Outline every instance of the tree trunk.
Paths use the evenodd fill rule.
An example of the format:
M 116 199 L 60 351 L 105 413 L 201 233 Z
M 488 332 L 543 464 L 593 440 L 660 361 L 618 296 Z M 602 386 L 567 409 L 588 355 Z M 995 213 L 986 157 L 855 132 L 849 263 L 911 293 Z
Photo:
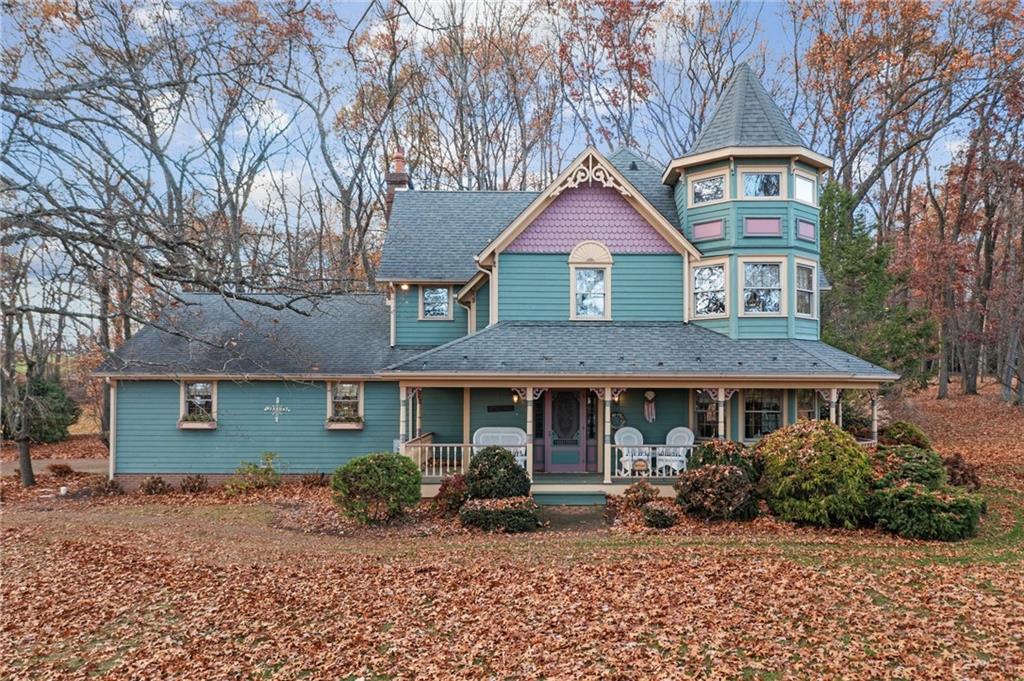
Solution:
M 33 470 L 30 449 L 30 442 L 27 436 L 18 438 L 19 464 L 21 483 L 24 487 L 32 487 L 36 483 Z
M 944 319 L 940 327 L 939 369 L 938 374 L 938 399 L 944 399 L 948 397 L 949 388 L 948 329 L 948 324 Z

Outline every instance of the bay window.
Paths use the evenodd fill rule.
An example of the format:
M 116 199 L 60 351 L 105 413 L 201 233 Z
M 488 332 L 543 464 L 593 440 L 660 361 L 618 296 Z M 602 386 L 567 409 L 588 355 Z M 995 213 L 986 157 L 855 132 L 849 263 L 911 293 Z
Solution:
M 702 204 L 725 200 L 726 182 L 726 178 L 725 173 L 713 176 L 700 178 L 691 180 L 691 204 L 695 206 Z
M 762 314 L 779 314 L 782 310 L 782 262 L 743 262 L 743 309 L 745 313 Z
M 742 189 L 744 198 L 780 198 L 782 194 L 782 172 L 751 172 L 742 172 Z
M 793 190 L 795 200 L 812 205 L 817 205 L 817 184 L 816 180 L 796 172 L 793 176 L 794 185 Z
M 815 317 L 815 269 L 812 265 L 796 264 L 796 311 L 797 315 L 810 317 Z
M 725 264 L 716 264 L 714 265 L 698 266 L 693 268 L 693 313 L 695 317 L 707 317 L 727 314 Z

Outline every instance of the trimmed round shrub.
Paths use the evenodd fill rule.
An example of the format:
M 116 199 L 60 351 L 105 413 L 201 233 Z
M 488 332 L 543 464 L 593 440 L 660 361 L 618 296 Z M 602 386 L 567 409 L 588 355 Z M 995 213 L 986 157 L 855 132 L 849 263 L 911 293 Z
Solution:
M 466 478 L 470 497 L 476 499 L 496 499 L 528 496 L 530 491 L 530 481 L 524 469 L 519 466 L 511 452 L 503 447 L 491 446 L 483 449 L 471 458 Z
M 884 428 L 879 437 L 880 444 L 892 446 L 897 445 L 908 445 L 924 449 L 931 449 L 931 443 L 929 439 L 920 428 L 906 421 L 894 421 Z
M 738 467 L 746 474 L 750 482 L 756 484 L 760 479 L 763 472 L 764 464 L 760 455 L 756 450 L 749 448 L 740 442 L 720 439 L 714 439 L 702 443 L 695 447 L 688 461 L 687 469 L 692 469 L 710 465 L 724 465 Z
M 706 520 L 746 520 L 757 516 L 757 499 L 747 473 L 738 466 L 710 464 L 686 471 L 681 474 L 675 485 L 677 496 L 676 500 L 686 513 Z
M 875 487 L 888 487 L 901 482 L 918 483 L 930 489 L 936 489 L 946 484 L 947 474 L 941 458 L 936 452 L 909 445 L 883 446 L 875 453 L 873 462 L 878 476 Z
M 146 495 L 155 495 L 164 494 L 173 491 L 171 487 L 161 476 L 149 476 L 144 479 L 140 485 L 140 491 Z
M 411 458 L 395 453 L 383 452 L 370 454 L 352 460 L 336 470 L 331 478 L 331 486 L 334 491 L 334 500 L 344 515 L 363 523 L 379 523 L 391 520 L 404 513 L 407 507 L 414 505 L 420 500 L 421 475 L 417 466 Z
M 788 521 L 818 525 L 853 528 L 862 523 L 868 516 L 872 477 L 872 470 L 867 456 L 851 435 L 828 421 L 808 420 L 784 427 L 762 438 L 755 447 L 766 463 L 761 483 L 761 492 L 773 513 Z
M 659 495 L 658 489 L 645 480 L 641 480 L 630 485 L 623 491 L 623 500 L 624 508 L 629 509 L 640 509 L 646 504 L 657 499 Z
M 469 497 L 469 488 L 464 476 L 459 474 L 446 476 L 442 481 L 437 493 L 433 500 L 433 508 L 435 513 L 445 517 L 455 517 Z
M 465 502 L 459 512 L 459 519 L 462 525 L 488 531 L 502 531 L 508 533 L 515 533 L 532 531 L 540 527 L 539 507 L 534 498 L 527 496 L 492 499 L 471 499 Z
M 199 474 L 191 474 L 184 477 L 181 481 L 179 486 L 182 493 L 193 494 L 204 492 L 208 489 L 208 482 L 206 476 Z
M 976 535 L 980 516 L 985 507 L 982 498 L 955 488 L 930 489 L 920 484 L 906 483 L 891 488 L 880 490 L 877 494 L 876 520 L 879 527 L 907 538 L 953 541 Z
M 943 459 L 943 464 L 946 470 L 949 484 L 975 491 L 981 488 L 981 484 L 978 472 L 979 466 L 969 462 L 958 453 L 952 455 Z
M 678 511 L 671 502 L 665 501 L 653 501 L 646 504 L 642 507 L 642 513 L 646 527 L 657 529 L 667 529 L 677 524 L 679 519 L 679 515 Z

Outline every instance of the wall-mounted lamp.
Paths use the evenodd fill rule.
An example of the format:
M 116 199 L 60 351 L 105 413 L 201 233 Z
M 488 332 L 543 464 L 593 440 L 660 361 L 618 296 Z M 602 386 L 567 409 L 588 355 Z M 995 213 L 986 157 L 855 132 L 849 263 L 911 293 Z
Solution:
M 519 394 L 514 392 L 512 396 L 512 400 L 515 405 L 519 402 Z
M 409 284 L 405 283 L 403 283 L 400 285 L 400 289 L 404 291 L 408 291 L 409 289 Z

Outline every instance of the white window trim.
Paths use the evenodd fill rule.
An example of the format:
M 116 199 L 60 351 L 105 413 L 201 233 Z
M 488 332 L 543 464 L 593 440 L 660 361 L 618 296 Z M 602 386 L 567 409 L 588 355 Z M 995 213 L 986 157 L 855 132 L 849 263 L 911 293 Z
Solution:
M 741 200 L 774 201 L 783 201 L 788 200 L 788 180 L 789 166 L 758 166 L 742 165 L 737 168 L 737 197 Z M 774 197 L 758 196 L 748 196 L 745 194 L 744 173 L 778 173 L 780 176 L 780 191 L 779 196 Z
M 794 191 L 793 200 L 806 205 L 817 207 L 819 203 L 819 193 L 818 178 L 816 174 L 795 168 L 793 171 L 794 179 Z M 796 185 L 795 176 L 798 176 L 811 181 L 814 185 L 813 194 L 813 201 L 809 203 L 797 198 L 795 193 Z
M 747 256 L 738 258 L 738 290 L 739 294 L 738 315 L 742 317 L 756 317 L 767 318 L 786 317 L 788 308 L 787 301 L 788 293 L 787 256 L 779 256 L 767 255 L 765 256 Z M 780 310 L 776 312 L 745 312 L 745 264 L 778 264 L 780 269 Z
M 603 243 L 596 241 L 584 241 L 575 246 L 569 258 L 569 319 L 573 321 L 610 321 L 612 317 L 612 273 L 613 259 L 609 249 Z M 605 287 L 603 317 L 578 316 L 576 310 L 576 269 L 604 270 L 604 286 Z
M 793 291 L 794 303 L 794 313 L 796 317 L 806 319 L 818 319 L 819 313 L 818 271 L 818 264 L 812 260 L 801 258 L 795 258 Z M 796 268 L 800 266 L 809 267 L 812 271 L 812 297 L 811 314 L 803 314 L 799 312 L 798 296 L 799 292 L 798 285 L 799 279 Z
M 723 203 L 731 199 L 730 182 L 731 171 L 729 167 L 722 167 L 717 169 L 704 171 L 697 173 L 687 174 L 686 178 L 687 186 L 687 199 L 686 204 L 688 208 L 693 209 Z M 695 203 L 693 199 L 693 183 L 700 180 L 712 178 L 719 176 L 724 177 L 723 198 L 717 200 Z
M 760 437 L 748 437 L 745 431 L 746 427 L 745 418 L 746 411 L 745 407 L 746 395 L 747 389 L 739 391 L 739 432 L 741 441 L 748 444 L 758 441 Z M 763 390 L 779 390 L 781 393 L 780 429 L 789 424 L 788 417 L 788 410 L 789 390 L 782 388 L 772 388 L 756 388 Z
M 418 319 L 421 321 L 449 321 L 453 320 L 453 293 L 451 285 L 442 285 L 420 284 L 418 288 Z M 426 288 L 446 288 L 448 292 L 448 312 L 446 316 L 425 316 L 424 311 L 424 293 Z
M 218 380 L 198 377 L 196 378 L 184 379 L 179 382 L 179 408 L 178 429 L 211 430 L 217 428 L 218 414 Z M 211 383 L 212 413 L 212 421 L 188 421 L 184 420 L 187 413 L 186 403 L 187 395 L 187 385 L 191 383 L 203 383 Z
M 717 423 L 716 426 L 716 435 L 710 438 L 700 436 L 697 429 L 696 416 L 697 413 L 696 406 L 698 391 L 693 388 L 690 393 L 690 428 L 694 435 L 696 441 L 706 442 L 717 438 Z M 725 420 L 725 439 L 728 440 L 730 435 L 731 415 L 730 400 L 726 400 L 724 404 Z M 717 396 L 713 401 L 717 404 Z
M 687 302 L 689 306 L 691 319 L 698 320 L 720 319 L 729 317 L 731 296 L 730 277 L 730 260 L 728 256 L 715 258 L 703 259 L 696 263 L 691 263 L 687 284 L 688 298 Z M 696 293 L 694 277 L 696 270 L 702 267 L 722 265 L 723 267 L 725 311 L 721 313 L 701 315 L 696 313 L 695 297 Z
M 362 430 L 365 422 L 364 409 L 364 405 L 365 383 L 361 381 L 337 380 L 326 382 L 326 409 L 325 428 L 328 430 Z M 346 422 L 333 422 L 330 420 L 333 415 L 333 387 L 337 384 L 353 384 L 357 386 L 358 402 L 358 412 L 359 422 L 352 423 Z

